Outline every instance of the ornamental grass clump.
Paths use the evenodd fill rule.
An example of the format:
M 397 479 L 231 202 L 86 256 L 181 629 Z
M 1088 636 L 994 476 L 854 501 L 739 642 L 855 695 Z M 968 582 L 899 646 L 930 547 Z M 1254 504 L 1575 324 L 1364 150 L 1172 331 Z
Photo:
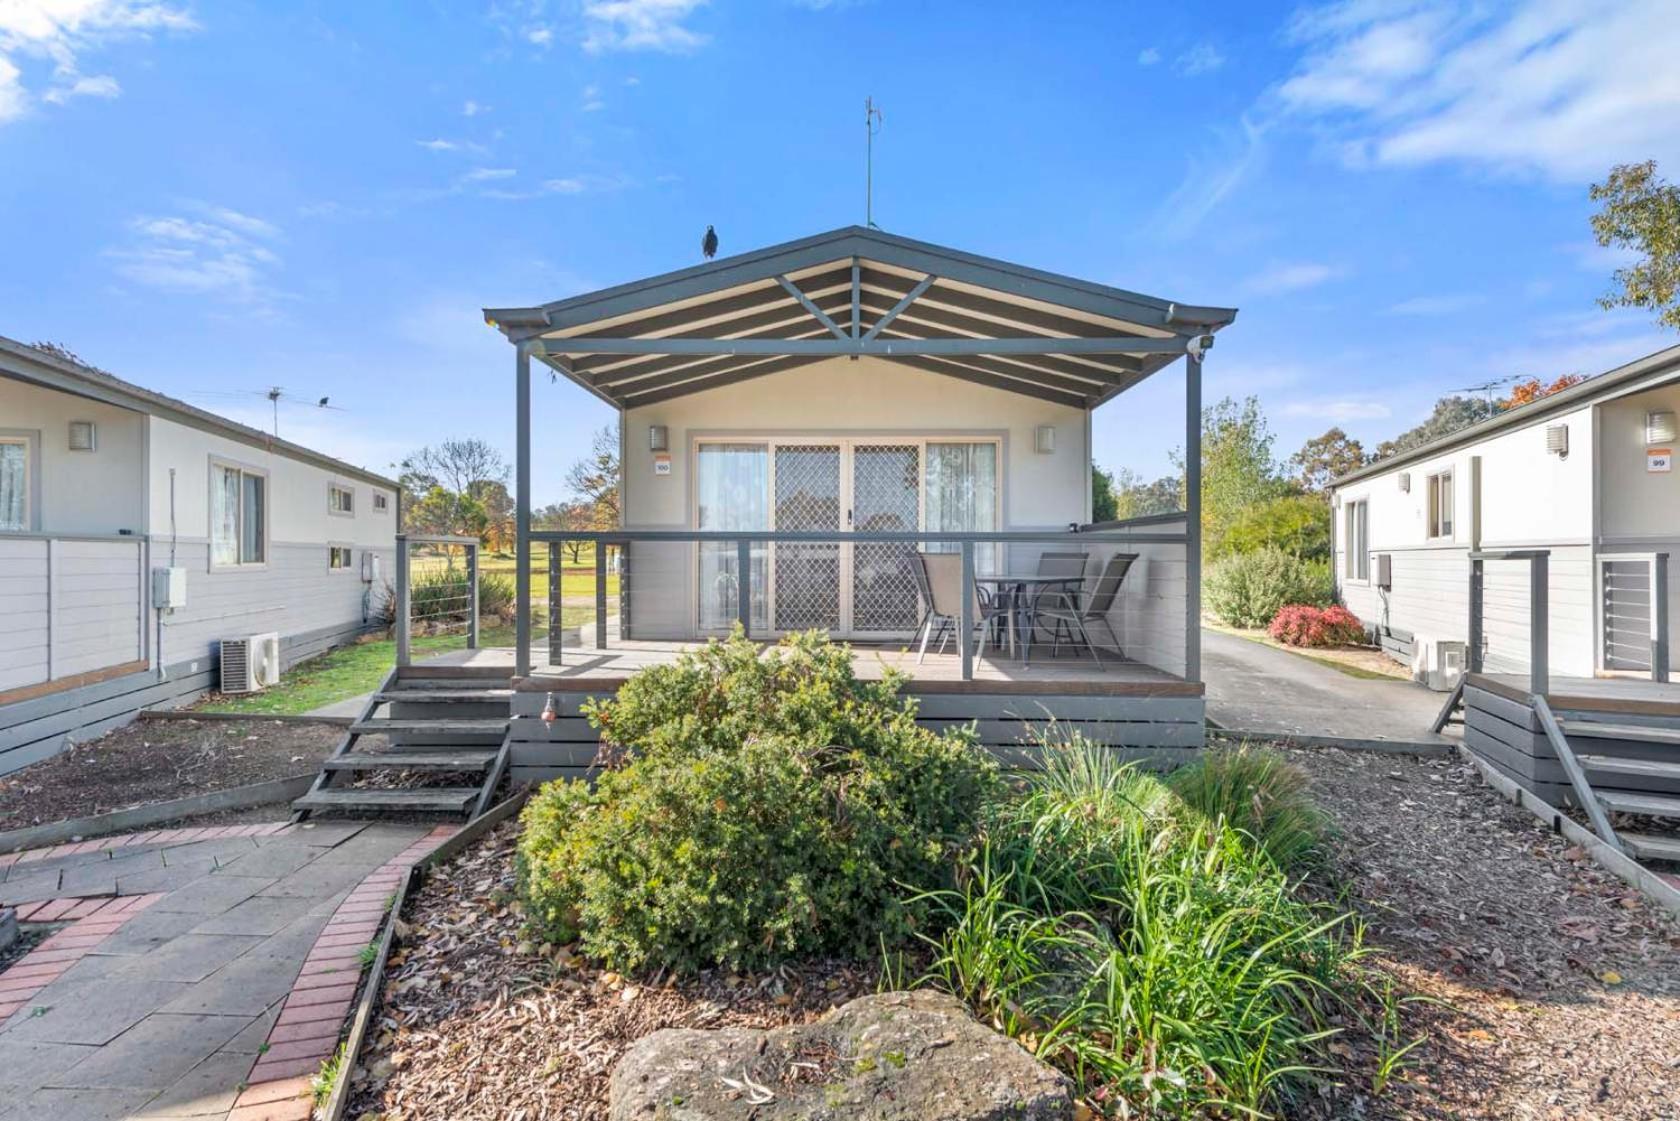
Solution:
M 1112 762 L 1111 752 L 1073 739 L 1048 754 L 1046 769 L 1022 794 L 992 804 L 979 848 L 959 887 L 927 893 L 939 931 L 924 935 L 934 954 L 925 980 L 969 1000 L 979 1014 L 1073 1077 L 1083 1100 L 1104 1115 L 1182 1117 L 1269 1115 L 1287 1106 L 1313 1068 L 1325 1066 L 1332 1025 L 1363 984 L 1359 930 L 1353 917 L 1297 896 L 1288 872 L 1247 833 L 1233 826 L 1230 806 L 1208 815 L 1158 779 Z
M 1294 871 L 1316 859 L 1328 829 L 1328 819 L 1311 798 L 1304 773 L 1275 752 L 1245 746 L 1234 750 L 1207 751 L 1199 760 L 1168 775 L 1167 784 L 1183 805 L 1209 821 L 1221 821 L 1241 832 L 1281 868 Z
M 579 941 L 584 953 L 619 971 L 763 967 L 788 957 L 813 954 L 867 955 L 906 939 L 921 923 L 928 904 L 905 896 L 901 884 L 951 885 L 958 856 L 972 844 L 979 813 L 996 788 L 996 766 L 965 732 L 935 734 L 916 725 L 913 706 L 898 696 L 899 680 L 859 681 L 846 649 L 811 632 L 765 652 L 738 635 L 637 675 L 613 699 L 589 707 L 609 764 L 595 786 L 555 781 L 542 789 L 523 813 L 516 872 L 530 921 L 537 934 L 557 942 Z

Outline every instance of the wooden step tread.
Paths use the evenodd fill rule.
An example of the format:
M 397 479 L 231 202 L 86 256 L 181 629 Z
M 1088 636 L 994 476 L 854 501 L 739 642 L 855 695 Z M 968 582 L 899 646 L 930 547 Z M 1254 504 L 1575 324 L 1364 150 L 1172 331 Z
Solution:
M 1589 754 L 1576 756 L 1583 768 L 1593 771 L 1656 778 L 1680 780 L 1680 761 L 1666 761 L 1635 759 Z
M 323 770 L 417 769 L 421 770 L 476 771 L 486 769 L 497 755 L 497 749 L 458 749 L 446 751 L 398 751 L 375 753 L 350 752 L 324 760 Z
M 465 812 L 481 793 L 479 787 L 429 787 L 405 789 L 376 789 L 330 788 L 308 793 L 292 802 L 295 810 L 353 809 L 357 808 L 429 810 Z
M 434 704 L 459 703 L 504 703 L 514 695 L 511 689 L 464 690 L 460 689 L 401 689 L 394 691 L 377 693 L 374 699 L 382 703 L 392 702 Z
M 1659 835 L 1637 834 L 1623 832 L 1618 835 L 1629 853 L 1639 859 L 1659 859 L 1680 862 L 1680 837 L 1669 835 Z
M 1600 803 L 1606 808 L 1617 812 L 1664 817 L 1680 817 L 1680 797 L 1655 794 L 1612 792 L 1597 792 Z
M 1680 728 L 1639 725 L 1622 725 L 1574 719 L 1560 721 L 1560 725 L 1566 736 L 1572 737 L 1629 740 L 1680 745 Z
M 376 719 L 357 722 L 350 726 L 350 732 L 360 735 L 398 733 L 435 734 L 502 734 L 506 732 L 508 723 L 507 718 L 443 718 L 437 719 L 406 718 L 402 719 Z

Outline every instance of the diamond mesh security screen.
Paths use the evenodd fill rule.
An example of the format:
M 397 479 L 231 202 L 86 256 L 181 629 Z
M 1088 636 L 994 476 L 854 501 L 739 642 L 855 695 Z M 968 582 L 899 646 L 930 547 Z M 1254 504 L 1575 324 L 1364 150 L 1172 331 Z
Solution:
M 919 527 L 920 451 L 916 444 L 861 444 L 853 447 L 853 530 L 857 532 L 915 532 Z M 922 615 L 911 567 L 916 547 L 913 543 L 860 543 L 853 546 L 852 579 L 852 631 L 859 635 L 913 632 Z
M 833 631 L 840 628 L 840 543 L 779 543 L 775 544 L 775 628 L 785 631 L 819 628 Z M 780 445 L 775 448 L 775 527 L 782 531 L 838 531 L 840 527 L 840 447 L 836 445 Z

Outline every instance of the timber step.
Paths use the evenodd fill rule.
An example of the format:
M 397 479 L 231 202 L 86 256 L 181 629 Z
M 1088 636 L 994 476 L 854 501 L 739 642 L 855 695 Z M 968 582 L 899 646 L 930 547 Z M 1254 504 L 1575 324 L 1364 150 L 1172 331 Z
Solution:
M 332 771 L 345 770 L 406 769 L 440 771 L 481 771 L 493 764 L 498 751 L 488 749 L 459 749 L 444 751 L 422 751 L 369 753 L 349 752 L 328 758 L 323 763 L 323 768 Z
M 513 696 L 512 689 L 488 689 L 478 690 L 453 688 L 449 689 L 399 689 L 395 691 L 376 693 L 374 700 L 383 703 L 401 702 L 406 703 L 442 704 L 465 703 L 485 703 L 505 701 Z
M 1659 761 L 1587 754 L 1576 756 L 1583 768 L 1591 771 L 1680 781 L 1680 761 Z
M 1620 838 L 1628 852 L 1637 859 L 1658 859 L 1680 862 L 1680 837 L 1669 835 L 1632 834 L 1634 833 L 1620 833 Z
M 1680 797 L 1654 794 L 1612 792 L 1597 792 L 1598 801 L 1607 809 L 1623 813 L 1660 817 L 1680 818 Z
M 307 811 L 320 810 L 421 810 L 466 813 L 481 793 L 480 787 L 441 787 L 398 789 L 363 789 L 340 787 L 331 787 L 309 792 L 293 802 L 294 809 Z
M 401 719 L 372 719 L 359 721 L 350 725 L 350 733 L 357 735 L 375 735 L 395 733 L 411 734 L 467 734 L 504 735 L 509 721 L 505 718 L 405 718 Z
M 1560 726 L 1566 736 L 1593 739 L 1609 739 L 1680 745 L 1680 728 L 1639 725 L 1626 725 L 1578 720 L 1560 720 Z

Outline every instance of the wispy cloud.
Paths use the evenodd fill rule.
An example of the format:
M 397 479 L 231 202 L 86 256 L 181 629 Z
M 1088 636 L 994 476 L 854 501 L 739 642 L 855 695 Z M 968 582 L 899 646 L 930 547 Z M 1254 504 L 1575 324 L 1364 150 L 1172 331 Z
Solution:
M 1212 44 L 1204 42 L 1196 44 L 1175 58 L 1174 67 L 1183 76 L 1195 76 L 1215 71 L 1222 67 L 1226 60 L 1224 55 Z
M 1680 159 L 1680 24 L 1672 0 L 1627 0 L 1614 4 L 1573 4 L 1547 0 L 1523 0 L 1507 5 L 1460 5 L 1431 0 L 1345 0 L 1298 14 L 1289 33 L 1307 51 L 1297 70 L 1277 91 L 1284 106 L 1330 127 L 1339 137 L 1346 160 L 1357 165 L 1414 165 L 1449 160 L 1500 170 L 1538 173 L 1569 183 L 1600 176 L 1614 163 L 1654 157 L 1661 161 Z
M 589 193 L 621 189 L 628 185 L 624 179 L 609 176 L 589 175 L 553 177 L 542 180 L 533 187 L 525 189 L 507 188 L 488 188 L 479 192 L 483 198 L 501 201 L 522 201 L 557 196 L 573 196 Z
M 710 37 L 687 26 L 688 19 L 706 0 L 586 0 L 582 9 L 585 25 L 582 47 L 590 53 L 646 50 L 669 53 L 686 53 L 702 47 Z
M 198 24 L 184 8 L 142 0 L 0 0 L 0 124 L 27 114 L 35 100 L 58 106 L 80 97 L 108 99 L 121 95 L 118 79 L 108 74 L 84 75 L 81 70 L 82 58 L 116 43 L 162 32 L 189 32 L 198 30 Z M 45 90 L 37 95 L 26 84 L 24 64 L 44 71 Z
M 453 153 L 457 152 L 483 156 L 487 150 L 484 145 L 471 141 L 438 137 L 436 138 L 415 141 L 417 145 L 429 151 L 440 153 Z
M 1213 146 L 1191 156 L 1184 178 L 1158 211 L 1152 223 L 1153 228 L 1168 239 L 1181 239 L 1194 233 L 1209 214 L 1213 211 L 1259 168 L 1265 157 L 1264 139 L 1267 128 L 1245 115 L 1239 122 L 1239 129 L 1222 132 Z
M 1329 421 L 1335 423 L 1346 423 L 1351 421 L 1384 419 L 1392 415 L 1392 409 L 1388 404 L 1372 399 L 1317 399 L 1287 402 L 1281 411 L 1285 416 Z
M 1149 47 L 1141 50 L 1137 57 L 1137 63 L 1142 66 L 1152 66 L 1158 64 L 1162 59 L 1161 51 L 1155 47 Z
M 1479 305 L 1484 302 L 1484 297 L 1476 293 L 1459 293 L 1419 296 L 1400 301 L 1387 308 L 1387 313 L 1392 315 L 1425 317 L 1451 315 Z
M 517 170 L 510 168 L 500 168 L 480 167 L 469 170 L 464 177 L 467 182 L 483 182 L 510 179 L 517 175 Z
M 490 112 L 491 107 L 472 99 L 468 99 L 464 103 L 461 111 L 463 116 L 471 118 Z
M 135 283 L 165 291 L 213 298 L 258 311 L 271 311 L 281 294 L 270 281 L 282 262 L 271 246 L 281 238 L 281 231 L 269 221 L 225 207 L 196 203 L 188 205 L 186 214 L 138 216 L 129 222 L 129 236 L 122 244 L 105 251 L 120 275 Z
M 585 112 L 594 112 L 605 108 L 605 102 L 601 96 L 600 86 L 591 83 L 583 88 L 581 96 L 581 109 Z
M 1274 262 L 1261 271 L 1244 281 L 1242 287 L 1248 291 L 1260 294 L 1278 294 L 1315 287 L 1345 274 L 1346 270 L 1338 266 L 1319 262 Z

